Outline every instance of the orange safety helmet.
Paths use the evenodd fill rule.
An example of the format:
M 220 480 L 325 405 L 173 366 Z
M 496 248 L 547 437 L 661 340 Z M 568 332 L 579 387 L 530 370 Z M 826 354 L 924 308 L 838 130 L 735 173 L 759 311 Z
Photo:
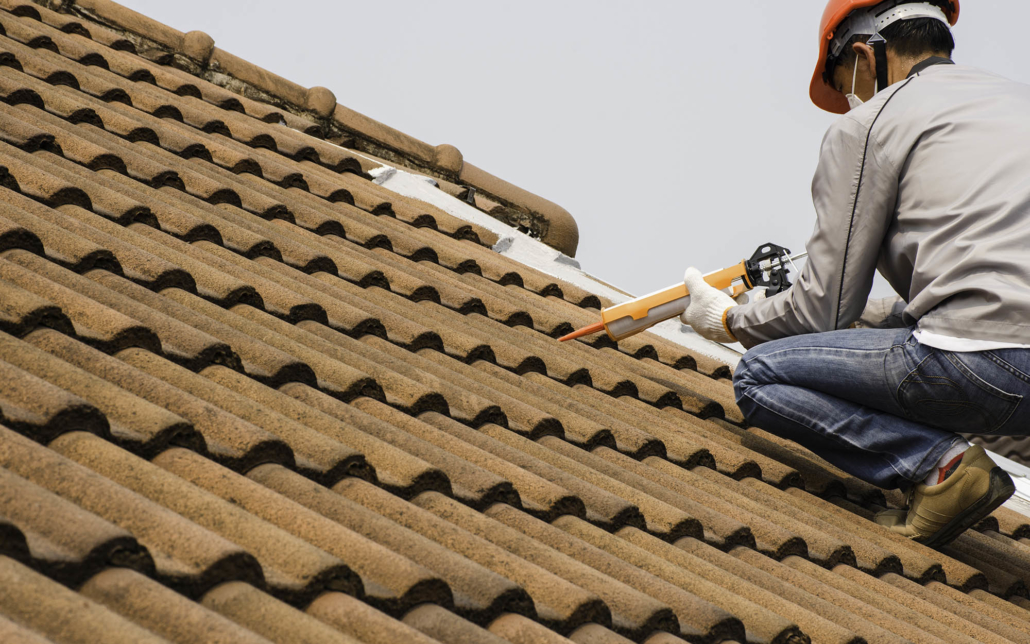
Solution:
M 885 0 L 829 0 L 822 18 L 820 29 L 819 55 L 810 88 L 811 99 L 817 106 L 832 113 L 843 114 L 849 111 L 849 104 L 843 93 L 838 92 L 826 76 L 827 60 L 830 44 L 842 23 L 856 10 L 873 7 L 885 2 Z M 960 0 L 949 0 L 945 2 L 929 2 L 933 4 L 940 4 L 949 22 L 953 26 L 957 23 L 960 11 Z M 926 3 L 926 0 L 912 0 L 912 4 Z

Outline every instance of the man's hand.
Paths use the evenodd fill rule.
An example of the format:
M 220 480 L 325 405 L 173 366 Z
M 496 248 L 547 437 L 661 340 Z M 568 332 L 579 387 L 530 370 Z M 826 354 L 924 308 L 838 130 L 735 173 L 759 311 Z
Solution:
M 682 323 L 690 325 L 701 337 L 720 343 L 732 343 L 736 341 L 725 324 L 725 317 L 727 310 L 738 304 L 730 296 L 708 284 L 696 268 L 692 267 L 685 272 L 684 282 L 691 297 L 690 304 L 681 316 Z

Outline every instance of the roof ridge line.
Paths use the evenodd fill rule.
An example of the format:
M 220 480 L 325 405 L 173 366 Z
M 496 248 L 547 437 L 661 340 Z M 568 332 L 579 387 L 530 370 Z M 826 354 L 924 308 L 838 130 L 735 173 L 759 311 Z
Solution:
M 461 152 L 451 144 L 431 145 L 340 104 L 331 90 L 320 86 L 307 88 L 216 47 L 214 39 L 203 31 L 182 32 L 111 0 L 30 0 L 35 4 L 61 13 L 72 14 L 114 30 L 125 36 L 139 48 L 141 56 L 174 66 L 239 94 L 316 120 L 328 141 L 353 137 L 357 149 L 409 169 L 475 189 L 477 206 L 508 225 L 526 227 L 535 238 L 573 258 L 578 247 L 579 235 L 577 223 L 569 212 L 552 202 L 506 181 L 465 161 Z

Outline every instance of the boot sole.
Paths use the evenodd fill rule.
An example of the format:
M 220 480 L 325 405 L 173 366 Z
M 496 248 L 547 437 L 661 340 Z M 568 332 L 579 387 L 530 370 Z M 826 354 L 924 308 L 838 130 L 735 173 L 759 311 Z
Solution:
M 989 472 L 990 483 L 988 492 L 942 528 L 930 536 L 917 541 L 931 548 L 939 548 L 951 542 L 961 534 L 988 516 L 1012 496 L 1015 491 L 1015 486 L 1010 477 L 1001 467 L 995 467 Z

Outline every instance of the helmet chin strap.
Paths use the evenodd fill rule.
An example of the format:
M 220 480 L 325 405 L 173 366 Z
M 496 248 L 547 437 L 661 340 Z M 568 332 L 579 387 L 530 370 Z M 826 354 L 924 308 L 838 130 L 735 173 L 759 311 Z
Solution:
M 887 41 L 878 32 L 872 35 L 866 43 L 873 48 L 875 57 L 877 82 L 878 91 L 888 87 Z

